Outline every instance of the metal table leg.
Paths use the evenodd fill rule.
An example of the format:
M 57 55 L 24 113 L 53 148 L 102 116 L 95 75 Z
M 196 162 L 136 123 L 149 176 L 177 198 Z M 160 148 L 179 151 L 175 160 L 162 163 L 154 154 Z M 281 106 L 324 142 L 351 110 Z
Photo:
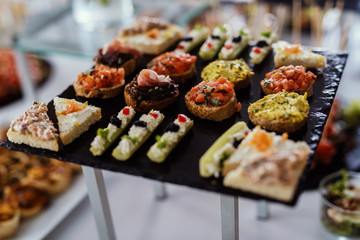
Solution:
M 257 203 L 257 219 L 260 220 L 267 220 L 269 217 L 269 209 L 268 202 L 265 200 L 259 200 Z
M 156 200 L 162 200 L 166 198 L 167 197 L 166 186 L 164 182 L 162 182 L 156 181 L 154 185 L 155 185 L 155 194 Z
M 93 167 L 82 166 L 83 172 L 88 190 L 88 194 L 92 208 L 97 228 L 99 239 L 104 240 L 112 240 L 116 239 L 108 200 L 105 187 L 103 175 L 101 169 L 91 168 Z
M 238 197 L 231 196 L 225 195 L 220 195 L 221 213 L 221 220 L 222 236 L 222 240 L 239 240 L 239 226 Z

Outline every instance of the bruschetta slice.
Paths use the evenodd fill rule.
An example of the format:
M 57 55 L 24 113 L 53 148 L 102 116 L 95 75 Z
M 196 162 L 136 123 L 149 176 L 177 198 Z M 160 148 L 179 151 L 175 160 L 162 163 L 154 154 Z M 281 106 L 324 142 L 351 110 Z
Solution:
M 96 65 L 86 73 L 82 73 L 78 75 L 78 79 L 74 82 L 73 86 L 76 93 L 76 95 L 88 98 L 111 98 L 117 96 L 122 92 L 125 82 L 124 75 L 125 77 L 125 72 L 123 68 L 111 68 L 107 66 L 100 64 L 101 65 Z
M 189 79 L 194 77 L 196 72 L 195 63 L 197 59 L 196 56 L 191 55 L 187 53 L 172 51 L 160 55 L 152 60 L 147 66 L 147 68 L 154 71 L 158 74 L 168 76 L 172 79 L 178 83 L 185 83 Z
M 126 76 L 134 72 L 139 63 L 139 62 L 142 57 L 142 53 L 135 49 L 125 45 L 116 39 L 110 44 L 108 44 L 98 50 L 98 55 L 94 59 L 95 63 L 100 65 L 101 64 L 107 66 L 111 68 L 123 68 Z
M 130 83 L 126 85 L 124 93 L 126 104 L 131 107 L 140 112 L 147 112 L 153 109 L 160 110 L 167 107 L 174 102 L 179 94 L 178 85 L 170 77 L 163 75 L 158 75 L 155 71 L 147 69 L 143 69 Z
M 306 68 L 303 66 L 295 66 L 292 65 L 288 66 L 284 66 L 270 72 L 266 74 L 266 78 L 260 82 L 261 87 L 262 91 L 266 94 L 271 94 L 284 91 L 290 92 L 296 92 L 303 95 L 306 91 L 308 97 L 312 96 L 313 92 L 313 86 L 314 82 L 317 77 L 315 74 L 310 71 L 306 72 Z
M 251 83 L 251 78 L 254 74 L 250 69 L 246 62 L 242 59 L 238 59 L 234 60 L 216 60 L 210 63 L 202 70 L 201 74 L 201 78 L 205 81 L 207 81 L 221 77 L 225 78 L 234 84 L 235 89 L 238 90 L 246 87 Z
M 307 92 L 303 95 L 297 94 L 299 93 L 283 91 L 275 94 L 270 94 L 259 100 L 251 104 L 248 109 L 249 119 L 254 125 L 258 125 L 266 129 L 271 131 L 282 132 L 294 132 L 298 130 L 305 125 L 308 117 L 309 111 L 309 104 L 307 100 Z
M 237 102 L 237 101 L 234 89 L 234 84 L 222 77 L 207 82 L 203 81 L 191 89 L 185 96 L 185 102 L 188 109 L 192 113 L 200 118 L 205 119 L 216 121 L 221 121 L 232 116 L 235 112 L 241 110 L 241 104 Z

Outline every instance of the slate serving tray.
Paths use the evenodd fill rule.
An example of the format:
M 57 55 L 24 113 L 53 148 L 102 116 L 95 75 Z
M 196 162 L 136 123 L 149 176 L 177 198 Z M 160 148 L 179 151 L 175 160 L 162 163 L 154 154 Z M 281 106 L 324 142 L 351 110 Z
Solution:
M 175 103 L 166 109 L 162 111 L 166 116 L 163 122 L 155 132 L 141 148 L 126 162 L 116 161 L 111 155 L 112 149 L 117 145 L 118 141 L 101 157 L 93 157 L 89 150 L 90 144 L 96 134 L 98 128 L 107 126 L 110 116 L 118 113 L 125 105 L 123 96 L 110 99 L 88 99 L 76 97 L 72 85 L 58 96 L 68 98 L 74 98 L 83 102 L 87 100 L 91 104 L 102 108 L 102 119 L 81 136 L 68 146 L 61 146 L 58 153 L 12 143 L 7 140 L 2 144 L 3 147 L 24 152 L 76 163 L 102 169 L 134 175 L 157 180 L 191 187 L 214 192 L 255 199 L 266 199 L 270 201 L 282 203 L 291 206 L 295 205 L 300 194 L 304 187 L 304 183 L 311 164 L 311 160 L 319 141 L 333 101 L 340 82 L 347 58 L 347 53 L 332 53 L 321 51 L 326 57 L 328 62 L 327 68 L 311 70 L 319 76 L 314 85 L 314 95 L 308 99 L 310 106 L 310 114 L 306 125 L 301 130 L 289 135 L 290 139 L 307 141 L 312 150 L 306 168 L 300 180 L 293 198 L 289 203 L 222 186 L 222 179 L 208 178 L 210 179 L 201 178 L 199 174 L 199 159 L 219 136 L 237 121 L 245 121 L 251 129 L 255 126 L 249 121 L 247 110 L 249 104 L 256 101 L 264 96 L 260 88 L 260 81 L 264 78 L 266 73 L 274 69 L 273 54 L 268 55 L 261 65 L 251 66 L 255 74 L 252 78 L 250 86 L 236 92 L 238 100 L 242 103 L 242 110 L 228 119 L 218 122 L 214 122 L 207 120 L 203 120 L 191 114 L 187 109 L 184 102 L 184 95 L 192 86 L 201 81 L 200 75 L 202 68 L 208 64 L 199 58 L 196 63 L 197 71 L 197 76 L 189 80 L 184 86 L 180 87 L 180 94 Z M 175 119 L 178 113 L 183 113 L 194 120 L 194 126 L 173 151 L 164 163 L 159 164 L 151 162 L 145 155 L 149 148 L 155 141 L 155 136 L 162 133 L 167 124 Z M 58 126 L 52 100 L 48 105 L 50 119 Z M 250 46 L 239 56 L 249 63 Z M 127 82 L 131 81 L 135 74 L 126 79 Z M 143 63 L 152 59 L 148 55 Z M 134 120 L 138 119 L 141 114 L 137 113 Z M 197 53 L 197 49 L 192 54 Z M 127 128 L 123 134 L 127 133 Z

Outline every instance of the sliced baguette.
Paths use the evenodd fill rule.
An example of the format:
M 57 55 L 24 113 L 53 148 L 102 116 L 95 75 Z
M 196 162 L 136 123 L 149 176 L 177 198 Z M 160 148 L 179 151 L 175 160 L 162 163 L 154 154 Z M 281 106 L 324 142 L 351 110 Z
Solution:
M 249 117 L 250 121 L 255 125 L 258 125 L 269 131 L 284 132 L 294 132 L 298 130 L 304 126 L 307 121 L 307 118 L 302 119 L 301 121 L 293 122 L 283 119 L 275 119 L 273 120 L 264 118 L 259 116 L 254 116 L 256 115 L 250 112 L 249 113 Z
M 159 34 L 156 38 L 149 36 L 149 31 L 126 36 L 120 36 L 118 39 L 126 45 L 132 47 L 145 54 L 155 55 L 159 55 L 182 38 L 182 33 L 181 28 L 175 25 L 170 25 L 166 29 L 162 29 L 158 30 Z
M 105 98 L 103 99 L 115 97 L 121 94 L 122 91 L 124 86 L 125 81 L 111 87 L 103 88 L 97 88 L 89 89 L 85 88 L 77 81 L 76 80 L 73 84 L 74 89 L 76 93 L 76 95 L 88 98 Z
M 190 93 L 185 94 L 185 102 L 187 107 L 190 112 L 199 117 L 203 119 L 206 119 L 216 121 L 221 121 L 232 116 L 237 110 L 237 101 L 235 93 L 234 95 L 229 101 L 229 102 L 224 105 L 220 106 L 215 106 L 203 104 L 197 105 L 195 102 L 190 100 Z
M 132 97 L 132 95 L 126 90 L 130 87 L 130 83 L 125 86 L 125 88 L 124 95 L 126 104 L 131 107 L 140 112 L 148 112 L 153 109 L 155 110 L 159 110 L 163 109 L 167 107 L 171 104 L 174 103 L 178 95 L 179 95 L 179 91 L 176 89 L 176 94 L 170 97 L 165 98 L 165 99 L 154 101 L 142 101 L 138 102 L 138 100 Z
M 308 97 L 309 97 L 313 95 L 313 83 L 312 83 L 305 89 L 299 89 L 291 91 L 289 92 L 295 92 L 301 95 L 304 95 L 306 92 Z M 271 94 L 277 93 L 277 92 L 270 89 L 264 87 L 264 83 L 266 79 L 265 79 L 261 81 L 260 84 L 262 90 L 266 95 Z

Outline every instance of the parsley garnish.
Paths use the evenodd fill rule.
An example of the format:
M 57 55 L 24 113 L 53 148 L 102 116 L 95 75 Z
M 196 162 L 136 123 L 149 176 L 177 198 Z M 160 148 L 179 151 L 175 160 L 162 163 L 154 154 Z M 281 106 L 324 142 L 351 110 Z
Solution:
M 101 136 L 103 139 L 107 140 L 108 132 L 109 134 L 109 129 L 105 129 L 99 128 L 97 131 L 97 135 Z
M 161 136 L 157 135 L 156 138 L 157 143 L 157 147 L 160 149 L 162 149 L 166 147 L 167 143 L 166 139 L 162 139 Z

